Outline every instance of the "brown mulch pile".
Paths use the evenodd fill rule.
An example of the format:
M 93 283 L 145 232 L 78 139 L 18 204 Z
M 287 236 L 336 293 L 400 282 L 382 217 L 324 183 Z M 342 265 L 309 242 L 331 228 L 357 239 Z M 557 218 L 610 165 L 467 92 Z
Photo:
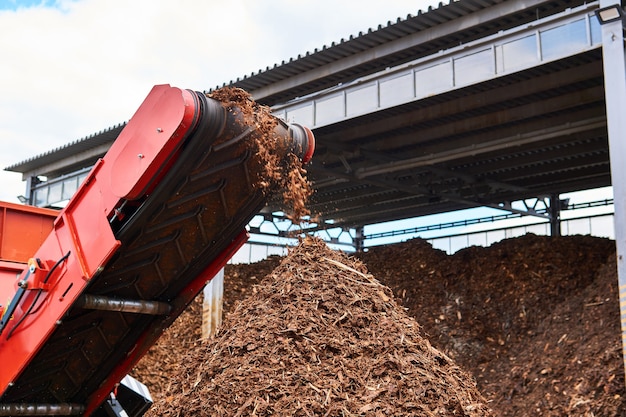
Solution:
M 373 249 L 361 256 L 371 272 L 393 289 L 398 299 L 421 324 L 433 344 L 445 352 L 476 378 L 480 390 L 490 402 L 492 408 L 499 416 L 626 416 L 626 398 L 622 357 L 614 241 L 587 236 L 549 237 L 529 234 L 518 238 L 504 240 L 489 247 L 470 247 L 449 256 L 420 239 Z
M 328 249 L 320 240 L 307 239 L 287 256 L 277 268 L 252 290 L 248 297 L 234 307 L 215 338 L 191 349 L 180 359 L 180 369 L 172 375 L 170 388 L 156 402 L 148 415 L 176 416 L 307 415 L 343 416 L 347 415 L 486 416 L 490 413 L 473 380 L 448 357 L 431 346 L 424 337 L 418 324 L 395 301 L 392 292 L 367 273 L 363 263 Z
M 202 309 L 201 297 L 197 297 L 166 331 L 152 348 L 147 352 L 133 369 L 131 375 L 146 385 L 154 399 L 161 393 L 170 390 L 171 377 L 180 366 L 182 352 L 193 348 L 201 341 Z
M 173 376 L 180 367 L 181 359 L 185 357 L 188 351 L 197 348 L 201 343 L 202 334 L 201 327 L 202 323 L 203 297 L 201 293 L 166 331 L 156 344 L 147 353 L 134 368 L 131 374 L 149 387 L 152 397 L 157 398 L 163 393 L 169 391 Z M 273 256 L 254 264 L 254 268 L 245 268 L 249 265 L 235 265 L 229 264 L 225 266 L 225 276 L 223 300 L 223 313 L 230 311 L 236 302 L 246 297 L 251 290 L 252 286 L 274 270 L 280 264 L 282 257 Z
M 396 299 L 419 323 L 432 344 L 473 375 L 490 408 L 499 416 L 626 416 L 626 391 L 621 350 L 620 323 L 614 241 L 586 236 L 550 237 L 527 235 L 518 238 L 508 239 L 486 248 L 471 247 L 449 256 L 420 239 L 371 249 L 360 256 L 370 273 L 393 290 Z M 277 265 L 281 258 L 275 257 L 266 261 L 248 265 L 226 265 L 225 302 L 230 304 L 252 293 L 252 285 Z M 152 349 L 161 360 L 144 359 L 145 368 L 160 369 L 163 357 L 178 357 L 177 364 L 195 344 L 167 335 Z M 200 337 L 199 313 L 195 317 L 197 326 L 181 316 L 168 332 L 195 331 L 194 342 Z M 140 371 L 137 376 L 149 385 L 157 399 L 167 394 L 155 389 Z M 163 380 L 171 379 L 168 373 Z
M 499 407 L 506 411 L 506 415 L 527 416 L 529 407 L 536 415 L 555 416 L 626 416 L 626 394 L 620 334 L 619 313 L 615 256 L 612 256 L 607 264 L 598 269 L 596 281 L 557 305 L 538 325 L 534 334 L 525 341 L 512 347 L 508 357 L 504 357 L 490 365 L 494 372 L 510 375 L 511 383 L 504 387 L 498 387 L 495 380 L 485 382 L 485 387 L 493 392 L 493 396 L 499 398 Z

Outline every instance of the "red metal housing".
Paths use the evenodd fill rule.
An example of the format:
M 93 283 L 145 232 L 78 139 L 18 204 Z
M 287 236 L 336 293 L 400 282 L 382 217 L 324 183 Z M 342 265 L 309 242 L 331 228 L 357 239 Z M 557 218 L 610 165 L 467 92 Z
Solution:
M 257 139 L 254 130 L 243 121 L 241 114 L 201 94 L 162 85 L 153 89 L 105 156 L 97 162 L 67 206 L 50 222 L 56 212 L 4 205 L 0 245 L 0 259 L 0 303 L 10 314 L 4 324 L 0 323 L 0 410 L 16 410 L 26 404 L 44 404 L 92 415 L 121 379 L 246 240 L 245 225 L 264 204 L 268 195 L 254 186 L 260 164 L 254 157 L 250 143 Z M 277 153 L 295 152 L 300 158 L 310 159 L 315 140 L 307 128 L 277 123 L 276 134 Z M 142 314 L 120 308 L 126 301 L 146 306 Z M 98 308 L 93 307 L 92 300 L 98 300 Z

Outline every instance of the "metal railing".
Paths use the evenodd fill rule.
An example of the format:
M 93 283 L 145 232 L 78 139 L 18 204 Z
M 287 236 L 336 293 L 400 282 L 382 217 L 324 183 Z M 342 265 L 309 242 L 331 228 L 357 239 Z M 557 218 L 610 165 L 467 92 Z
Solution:
M 543 219 L 531 216 L 524 216 L 518 213 L 507 213 L 499 215 L 494 215 L 448 222 L 428 224 L 407 228 L 394 229 L 389 226 L 389 230 L 361 235 L 365 249 L 372 247 L 395 243 L 414 238 L 421 238 L 426 240 L 436 248 L 451 254 L 463 248 L 475 245 L 488 246 L 503 239 L 515 237 L 530 233 L 541 235 L 550 235 L 550 222 Z M 561 219 L 561 235 L 583 234 L 614 239 L 613 211 L 613 199 L 606 199 L 570 204 L 561 213 L 569 217 Z M 256 262 L 272 255 L 284 256 L 290 247 L 297 245 L 298 239 L 278 235 L 274 236 L 251 233 L 251 239 L 235 256 L 231 262 L 236 263 L 247 263 Z M 357 233 L 355 229 L 342 229 L 317 231 L 315 235 L 321 238 L 331 247 L 348 252 L 354 252 Z M 609 212 L 576 216 L 572 213 L 592 209 L 597 209 Z M 459 229 L 457 233 L 440 234 L 436 232 L 451 230 L 455 228 Z M 263 229 L 257 224 L 255 230 Z

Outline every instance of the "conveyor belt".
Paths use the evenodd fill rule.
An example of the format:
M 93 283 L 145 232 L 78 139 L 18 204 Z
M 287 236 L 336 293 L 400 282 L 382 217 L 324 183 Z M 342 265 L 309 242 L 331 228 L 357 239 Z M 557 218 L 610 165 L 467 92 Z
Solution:
M 113 222 L 115 236 L 123 244 L 101 273 L 91 281 L 85 292 L 112 310 L 85 308 L 85 300 L 74 305 L 27 368 L 1 398 L 1 403 L 61 403 L 86 404 L 103 383 L 128 369 L 118 369 L 140 339 L 142 348 L 153 344 L 163 331 L 195 296 L 184 293 L 186 287 L 220 256 L 242 232 L 249 221 L 263 206 L 267 197 L 255 184 L 260 164 L 253 157 L 254 130 L 245 125 L 235 111 L 225 111 L 217 117 L 215 111 L 206 111 L 207 102 L 215 102 L 199 94 L 200 101 L 205 108 L 198 127 L 186 140 L 178 156 L 160 182 L 146 199 L 127 203 L 125 222 Z M 116 311 L 125 308 L 111 304 L 107 306 L 106 300 L 142 300 L 138 308 L 155 308 L 154 314 L 139 314 L 135 312 Z M 277 131 L 285 142 L 277 144 L 282 152 L 288 153 L 293 132 L 287 125 L 279 124 Z M 307 135 L 298 133 L 300 140 L 307 141 Z M 171 313 L 163 314 L 170 307 Z M 151 307 L 145 301 L 154 302 Z

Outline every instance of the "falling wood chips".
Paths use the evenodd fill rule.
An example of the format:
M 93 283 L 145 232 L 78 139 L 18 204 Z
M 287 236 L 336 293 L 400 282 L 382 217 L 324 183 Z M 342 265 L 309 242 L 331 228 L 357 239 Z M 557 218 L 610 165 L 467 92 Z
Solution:
M 214 339 L 198 345 L 181 358 L 179 372 L 173 375 L 169 392 L 163 393 L 148 414 L 154 416 L 362 416 L 491 416 L 490 412 L 471 377 L 455 365 L 452 360 L 431 346 L 421 333 L 419 325 L 396 304 L 392 292 L 369 275 L 361 263 L 329 249 L 318 239 L 306 239 L 284 259 L 280 266 L 251 291 L 251 295 L 237 305 L 226 318 L 220 331 Z

